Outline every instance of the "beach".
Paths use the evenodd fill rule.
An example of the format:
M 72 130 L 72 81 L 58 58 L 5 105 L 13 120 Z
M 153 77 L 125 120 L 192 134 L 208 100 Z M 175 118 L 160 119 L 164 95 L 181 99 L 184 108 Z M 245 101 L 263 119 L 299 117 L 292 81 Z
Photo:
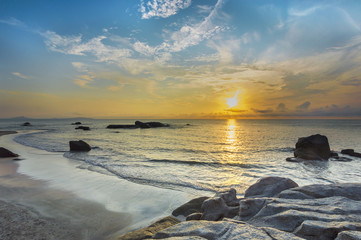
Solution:
M 77 168 L 80 164 L 75 161 L 64 158 L 61 153 L 50 153 L 45 151 L 24 146 L 13 141 L 14 137 L 25 133 L 2 132 L 0 139 L 0 145 L 20 155 L 17 162 L 10 158 L 4 158 L 0 160 L 0 188 L 1 222 L 0 239 L 109 239 L 138 228 L 143 227 L 160 218 L 169 215 L 174 208 L 190 199 L 191 195 L 181 192 L 132 183 L 114 176 L 101 174 L 96 172 Z M 3 134 L 14 133 L 9 135 Z

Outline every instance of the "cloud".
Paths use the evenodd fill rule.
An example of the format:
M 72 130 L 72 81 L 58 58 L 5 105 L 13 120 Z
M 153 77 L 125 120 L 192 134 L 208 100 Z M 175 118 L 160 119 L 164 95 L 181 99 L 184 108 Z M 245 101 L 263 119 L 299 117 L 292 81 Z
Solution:
M 230 112 L 234 112 L 238 113 L 247 112 L 247 110 L 237 109 L 231 108 L 229 109 L 225 109 L 225 111 Z
M 279 105 L 277 107 L 277 111 L 281 112 L 285 112 L 287 109 L 285 104 L 283 103 L 279 103 Z
M 344 81 L 343 82 L 342 80 L 341 85 L 348 86 L 361 86 L 361 80 L 359 79 L 349 79 Z
M 65 54 L 76 55 L 85 55 L 88 53 L 96 57 L 97 61 L 102 62 L 116 62 L 121 60 L 122 58 L 131 56 L 132 52 L 130 49 L 125 49 L 108 45 L 106 45 L 101 41 L 108 38 L 104 36 L 100 36 L 93 38 L 88 41 L 83 41 L 82 35 L 74 36 L 62 36 L 52 31 L 47 31 L 40 34 L 45 38 L 45 42 L 48 48 L 53 51 L 58 52 Z
M 12 72 L 13 75 L 23 79 L 27 79 L 30 77 L 25 75 L 24 75 L 18 72 Z
M 296 105 L 296 110 L 301 111 L 307 110 L 311 104 L 309 101 L 307 101 L 303 103 L 297 106 Z
M 19 20 L 15 18 L 12 17 L 8 19 L 0 19 L 0 23 L 3 23 L 14 26 L 19 26 L 24 27 L 25 25 L 24 23 Z
M 259 109 L 251 108 L 251 110 L 257 113 L 266 114 L 274 112 L 273 111 L 273 110 L 269 108 L 267 109 Z
M 188 8 L 191 4 L 191 0 L 149 0 L 147 1 L 141 0 L 140 11 L 142 14 L 142 19 L 148 19 L 153 17 L 157 17 L 166 18 L 171 16 L 177 14 L 179 10 Z

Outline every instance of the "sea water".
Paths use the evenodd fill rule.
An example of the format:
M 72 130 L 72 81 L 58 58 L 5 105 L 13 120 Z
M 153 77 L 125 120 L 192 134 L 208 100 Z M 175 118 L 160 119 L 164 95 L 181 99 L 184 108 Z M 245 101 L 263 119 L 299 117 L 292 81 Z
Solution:
M 205 120 L 151 120 L 170 124 L 171 127 L 146 129 L 106 129 L 108 124 L 134 124 L 134 120 L 115 120 L 81 119 L 82 125 L 90 127 L 91 131 L 75 130 L 75 126 L 70 124 L 75 120 L 64 119 L 60 120 L 34 120 L 30 120 L 32 127 L 22 127 L 20 121 L 0 120 L 0 130 L 45 130 L 40 132 L 21 135 L 15 139 L 18 143 L 52 152 L 63 152 L 64 156 L 78 163 L 77 167 L 86 171 L 96 171 L 103 174 L 114 175 L 132 182 L 187 192 L 200 195 L 204 192 L 214 192 L 223 191 L 233 187 L 240 194 L 244 193 L 245 189 L 260 178 L 267 176 L 279 176 L 291 178 L 300 185 L 319 183 L 361 182 L 361 159 L 347 156 L 353 160 L 349 162 L 329 161 L 308 161 L 300 163 L 288 162 L 284 159 L 293 156 L 293 150 L 298 138 L 319 133 L 328 137 L 331 149 L 338 152 L 342 149 L 352 148 L 361 153 L 361 120 Z M 92 146 L 92 151 L 85 153 L 69 152 L 69 144 L 70 140 L 84 140 Z

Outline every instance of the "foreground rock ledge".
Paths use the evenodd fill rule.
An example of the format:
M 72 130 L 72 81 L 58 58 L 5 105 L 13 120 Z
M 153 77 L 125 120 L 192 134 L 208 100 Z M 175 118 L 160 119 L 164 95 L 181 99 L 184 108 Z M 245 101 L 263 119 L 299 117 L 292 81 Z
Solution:
M 250 194 L 245 198 L 235 199 L 234 189 L 210 198 L 205 197 L 194 199 L 173 211 L 175 215 L 188 215 L 189 221 L 185 221 L 151 234 L 146 238 L 162 239 L 279 239 L 340 240 L 352 240 L 361 239 L 361 183 L 326 184 L 328 185 L 317 184 L 300 187 L 290 179 L 278 177 L 268 177 L 259 180 L 246 191 Z M 234 203 L 237 199 L 239 205 Z M 262 189 L 257 192 L 257 188 Z

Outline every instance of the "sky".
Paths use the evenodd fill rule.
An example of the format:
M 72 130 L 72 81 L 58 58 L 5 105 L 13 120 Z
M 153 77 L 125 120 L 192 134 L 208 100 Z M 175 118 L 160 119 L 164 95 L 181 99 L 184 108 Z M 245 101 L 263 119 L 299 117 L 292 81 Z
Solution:
M 280 0 L 134 0 L 82 1 L 60 0 L 0 0 L 0 118 L 23 116 L 36 118 L 71 117 L 115 118 L 335 118 L 361 118 L 361 13 L 361 2 L 357 0 L 298 1 Z

